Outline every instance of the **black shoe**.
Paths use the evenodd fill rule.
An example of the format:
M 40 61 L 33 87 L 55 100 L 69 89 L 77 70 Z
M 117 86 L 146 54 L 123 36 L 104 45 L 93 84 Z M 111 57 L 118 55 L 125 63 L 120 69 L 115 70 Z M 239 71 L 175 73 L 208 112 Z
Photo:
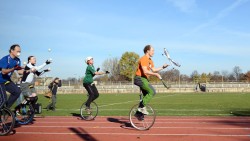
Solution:
M 144 120 L 144 114 L 138 111 L 135 111 L 137 112 L 133 115 L 140 121 Z

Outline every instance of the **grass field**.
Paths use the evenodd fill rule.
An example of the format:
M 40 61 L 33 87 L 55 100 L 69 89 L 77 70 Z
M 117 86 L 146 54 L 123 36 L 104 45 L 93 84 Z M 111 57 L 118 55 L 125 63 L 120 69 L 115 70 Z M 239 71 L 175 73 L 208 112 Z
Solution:
M 179 94 L 172 93 L 174 94 L 157 94 L 149 104 L 156 110 L 157 116 L 250 116 L 250 93 L 191 93 Z M 99 107 L 99 116 L 124 116 L 128 115 L 130 108 L 139 101 L 139 94 L 100 94 L 100 97 L 96 101 Z M 80 113 L 79 109 L 81 105 L 87 98 L 85 94 L 68 94 L 60 95 L 60 93 L 57 97 L 57 102 L 56 106 L 57 108 L 55 112 L 43 110 L 41 115 L 48 116 L 68 116 L 77 115 Z M 45 109 L 49 101 L 40 94 L 38 102 L 43 104 L 42 105 Z

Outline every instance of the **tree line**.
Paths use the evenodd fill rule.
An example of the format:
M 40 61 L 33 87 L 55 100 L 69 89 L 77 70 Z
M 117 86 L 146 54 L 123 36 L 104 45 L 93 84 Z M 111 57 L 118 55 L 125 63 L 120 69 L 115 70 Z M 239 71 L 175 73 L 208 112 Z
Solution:
M 211 73 L 203 73 L 205 72 L 200 73 L 196 70 L 193 71 L 190 75 L 182 74 L 181 74 L 179 70 L 175 69 L 169 69 L 161 71 L 160 73 L 162 77 L 165 81 L 172 82 L 179 82 L 177 81 L 184 82 L 200 83 L 219 82 L 250 82 L 250 71 L 245 72 L 247 73 L 242 72 L 241 68 L 238 66 L 234 66 L 231 71 L 223 70 L 225 71 L 215 71 Z M 106 70 L 111 72 L 107 75 L 100 76 L 95 78 L 95 80 L 105 82 L 109 81 L 115 82 L 122 81 L 122 82 L 126 81 L 130 82 L 133 80 L 140 56 L 137 53 L 133 52 L 125 52 L 122 56 L 121 58 L 116 57 L 114 58 L 109 58 L 105 60 L 102 64 L 102 70 Z M 63 78 L 62 82 L 69 85 L 78 85 L 83 82 L 82 81 L 83 78 L 68 77 L 70 78 L 64 79 Z M 12 75 L 12 80 L 17 83 L 18 77 L 14 72 L 14 75 Z M 159 82 L 158 78 L 154 77 L 149 78 L 151 82 Z
M 169 69 L 161 71 L 160 73 L 163 79 L 167 81 L 173 82 L 182 81 L 198 83 L 219 82 L 250 82 L 250 71 L 243 73 L 240 67 L 239 66 L 235 66 L 231 71 L 223 70 L 225 71 L 215 71 L 211 73 L 203 73 L 205 72 L 200 73 L 196 70 L 195 70 L 189 75 L 183 74 L 182 75 L 178 69 Z M 116 57 L 114 58 L 109 58 L 105 60 L 102 64 L 102 70 L 107 70 L 111 73 L 109 75 L 101 76 L 96 78 L 96 80 L 103 81 L 130 81 L 133 79 L 137 66 L 138 61 L 140 57 L 137 53 L 133 52 L 125 52 L 122 56 L 121 58 Z M 160 81 L 155 77 L 150 77 L 150 81 Z

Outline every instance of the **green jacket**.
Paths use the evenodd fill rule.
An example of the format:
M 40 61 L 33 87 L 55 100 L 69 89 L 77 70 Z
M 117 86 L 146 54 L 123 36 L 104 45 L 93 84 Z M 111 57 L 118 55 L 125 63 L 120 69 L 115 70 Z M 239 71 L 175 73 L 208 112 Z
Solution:
M 85 76 L 83 80 L 83 83 L 88 84 L 93 83 L 93 78 L 95 75 L 95 71 L 96 73 L 94 66 L 92 65 L 88 65 L 86 69 Z

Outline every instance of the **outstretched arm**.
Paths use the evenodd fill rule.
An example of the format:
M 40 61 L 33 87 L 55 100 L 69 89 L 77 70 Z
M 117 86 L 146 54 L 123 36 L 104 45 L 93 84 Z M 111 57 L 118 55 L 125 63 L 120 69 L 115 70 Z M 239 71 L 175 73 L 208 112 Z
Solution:
M 168 64 L 164 64 L 162 67 L 156 68 L 151 68 L 152 71 L 156 73 L 164 69 L 169 66 Z
M 26 65 L 30 68 L 32 68 L 30 69 L 34 72 L 33 68 L 34 69 L 36 70 L 34 71 L 39 71 L 40 70 L 46 66 L 46 63 L 41 64 L 43 65 L 37 66 L 33 66 L 33 65 L 29 63 L 29 64 Z
M 142 67 L 144 74 L 152 76 L 155 76 L 159 78 L 160 80 L 161 78 L 161 77 L 158 73 L 152 72 L 146 69 L 148 68 L 146 66 L 142 66 Z
M 104 72 L 96 72 L 93 74 L 97 75 L 101 75 L 106 73 Z
M 100 68 L 98 67 L 96 71 L 94 73 L 95 75 L 99 75 L 111 73 L 109 71 L 101 72 L 99 72 Z

